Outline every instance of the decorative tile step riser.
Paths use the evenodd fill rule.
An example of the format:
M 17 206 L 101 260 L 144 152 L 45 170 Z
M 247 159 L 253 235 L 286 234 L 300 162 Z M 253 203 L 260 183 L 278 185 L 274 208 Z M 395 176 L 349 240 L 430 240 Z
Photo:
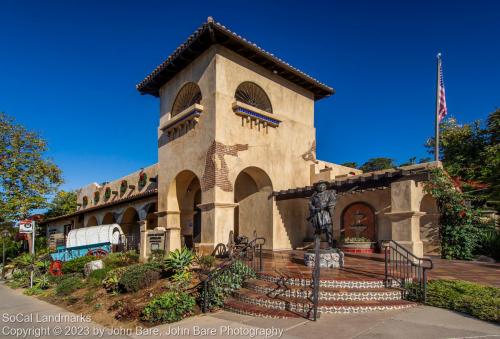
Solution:
M 320 287 L 337 288 L 381 288 L 385 287 L 383 280 L 320 280 Z M 306 287 L 311 287 L 312 283 L 312 280 L 307 278 L 290 278 L 282 277 L 271 275 L 263 274 L 259 274 L 258 279 L 283 285 L 299 286 Z M 393 281 L 393 287 L 395 284 Z
M 402 296 L 400 291 L 374 292 L 324 292 L 320 291 L 319 296 L 319 300 L 344 301 L 363 301 L 378 300 L 382 301 L 401 300 Z M 312 298 L 312 290 L 302 290 L 281 288 L 277 289 L 270 288 L 249 284 L 244 286 L 245 287 L 256 292 L 264 294 L 270 297 L 274 297 L 279 296 L 289 298 Z
M 228 306 L 224 306 L 224 309 L 238 314 L 247 315 L 257 317 L 269 318 L 278 319 L 285 319 L 290 317 L 281 316 L 278 316 L 271 314 L 249 311 L 251 310 L 241 309 L 237 308 Z
M 293 303 L 276 300 L 271 301 L 267 300 L 256 299 L 242 295 L 237 295 L 234 297 L 238 300 L 251 305 L 255 305 L 273 310 L 290 311 L 304 314 L 308 314 L 312 312 L 312 304 Z M 379 305 L 369 306 L 371 305 L 364 306 L 360 305 L 352 306 L 345 305 L 339 306 L 318 306 L 318 312 L 323 313 L 361 313 L 373 311 L 395 310 L 408 308 L 414 306 L 411 304 L 398 304 L 394 305 L 388 304 L 390 305 Z

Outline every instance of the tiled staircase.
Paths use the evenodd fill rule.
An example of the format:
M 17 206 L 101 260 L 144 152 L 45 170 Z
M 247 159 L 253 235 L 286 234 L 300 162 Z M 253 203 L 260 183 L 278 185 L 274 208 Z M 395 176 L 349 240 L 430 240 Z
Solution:
M 303 317 L 312 318 L 312 291 L 310 278 L 293 277 L 267 273 L 259 273 L 257 279 L 248 280 L 244 286 L 233 294 L 225 303 L 225 309 L 238 313 L 256 316 L 278 318 Z M 357 280 L 321 279 L 320 285 L 318 313 L 355 313 L 394 309 L 401 309 L 410 307 L 415 304 L 402 299 L 401 290 L 393 288 L 385 288 L 382 280 L 366 278 Z

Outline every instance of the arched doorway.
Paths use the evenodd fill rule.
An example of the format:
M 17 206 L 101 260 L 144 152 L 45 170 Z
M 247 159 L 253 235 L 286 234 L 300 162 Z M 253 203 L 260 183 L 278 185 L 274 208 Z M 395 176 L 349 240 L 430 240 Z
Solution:
M 356 202 L 346 207 L 342 213 L 342 217 L 341 238 L 366 238 L 370 241 L 374 242 L 377 241 L 377 234 L 375 214 L 371 206 L 363 202 Z
M 234 230 L 235 236 L 245 236 L 251 239 L 255 230 L 259 237 L 263 237 L 267 240 L 264 247 L 272 249 L 273 224 L 273 206 L 272 191 L 273 193 L 272 183 L 268 175 L 262 169 L 255 167 L 249 167 L 239 173 L 235 181 L 234 199 L 237 204 L 234 211 Z
M 114 214 L 112 212 L 107 212 L 103 218 L 102 224 L 105 225 L 113 224 L 117 222 L 116 221 Z
M 98 222 L 96 216 L 92 216 L 88 219 L 86 227 L 97 226 L 98 224 Z
M 158 218 L 156 213 L 157 211 L 157 203 L 152 203 L 145 206 L 147 225 L 147 230 L 151 230 L 155 229 L 158 225 Z
M 140 232 L 139 217 L 138 212 L 132 207 L 128 207 L 125 211 L 121 220 L 120 225 L 125 235 L 127 248 L 129 250 L 135 250 L 139 251 L 140 236 Z
M 175 214 L 177 211 L 179 216 L 178 222 L 180 226 L 183 239 L 182 244 L 189 248 L 193 248 L 195 243 L 200 243 L 202 231 L 201 218 L 201 210 L 197 207 L 201 202 L 201 188 L 199 179 L 193 172 L 186 170 L 179 173 L 170 185 L 168 195 L 168 212 Z M 169 222 L 174 222 L 172 218 Z

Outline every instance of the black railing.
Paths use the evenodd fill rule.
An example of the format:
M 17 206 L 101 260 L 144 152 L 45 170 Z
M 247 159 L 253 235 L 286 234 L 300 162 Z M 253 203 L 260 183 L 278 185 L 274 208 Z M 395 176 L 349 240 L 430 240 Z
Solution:
M 200 295 L 202 312 L 204 313 L 208 312 L 211 299 L 214 293 L 212 282 L 221 274 L 229 270 L 236 261 L 240 261 L 244 263 L 255 272 L 261 272 L 263 268 L 263 257 L 262 248 L 265 243 L 265 239 L 261 237 L 256 237 L 252 240 L 244 243 L 234 244 L 230 242 L 227 246 L 223 244 L 219 244 L 214 251 L 214 256 L 226 258 L 216 268 L 207 273 L 198 286 L 201 284 L 201 291 Z M 225 255 L 221 257 L 221 251 L 222 247 L 226 250 Z
M 427 291 L 427 271 L 433 268 L 432 260 L 428 258 L 420 258 L 416 256 L 394 240 L 383 241 L 385 257 L 385 277 L 384 281 L 386 287 L 394 287 L 401 288 L 403 292 L 403 296 L 407 299 L 411 299 L 425 303 Z

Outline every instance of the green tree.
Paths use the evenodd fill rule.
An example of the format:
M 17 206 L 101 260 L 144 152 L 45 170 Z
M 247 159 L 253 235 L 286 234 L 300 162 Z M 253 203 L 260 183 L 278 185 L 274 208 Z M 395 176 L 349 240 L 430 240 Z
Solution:
M 62 181 L 60 169 L 50 160 L 43 156 L 47 149 L 47 143 L 36 133 L 27 129 L 5 114 L 0 112 L 0 221 L 16 220 L 28 217 L 33 211 L 47 206 L 47 195 L 52 194 Z
M 358 166 L 356 162 L 347 162 L 340 165 L 343 166 L 344 166 L 352 168 L 357 168 L 357 166 Z
M 46 214 L 46 217 L 50 218 L 59 216 L 64 215 L 75 212 L 77 207 L 77 195 L 75 191 L 66 191 L 62 190 L 57 192 L 57 193 L 52 201 L 49 206 L 49 209 Z
M 368 172 L 380 170 L 387 169 L 395 167 L 394 160 L 390 158 L 380 157 L 376 158 L 372 158 L 370 159 L 361 166 L 358 168 L 364 171 L 362 172 Z
M 418 158 L 414 157 L 410 157 L 406 162 L 400 164 L 399 166 L 407 166 L 416 164 L 416 159 Z
M 440 158 L 446 171 L 453 177 L 457 177 L 466 183 L 462 188 L 465 191 L 474 191 L 474 196 L 484 200 L 493 201 L 498 208 L 500 198 L 500 108 L 489 115 L 485 125 L 479 120 L 466 124 L 459 124 L 456 119 L 452 118 L 447 119 L 440 124 Z M 428 149 L 429 153 L 433 154 L 435 141 L 432 137 L 425 145 Z M 478 191 L 477 189 L 477 183 L 487 184 L 488 188 Z

